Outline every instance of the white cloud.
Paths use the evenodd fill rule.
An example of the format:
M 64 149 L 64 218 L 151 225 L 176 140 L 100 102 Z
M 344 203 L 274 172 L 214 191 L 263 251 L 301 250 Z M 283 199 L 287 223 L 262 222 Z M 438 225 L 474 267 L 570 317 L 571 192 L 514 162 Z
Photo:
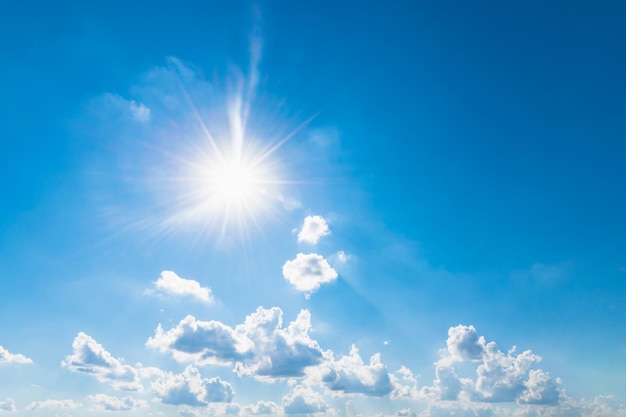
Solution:
M 205 365 L 228 364 L 234 361 L 241 360 L 250 354 L 253 343 L 247 336 L 218 321 L 199 321 L 193 315 L 188 315 L 175 327 L 166 332 L 159 323 L 154 336 L 146 342 L 146 346 L 157 349 L 163 352 L 171 352 L 176 361 L 185 362 L 193 362 L 199 365 Z
M 121 398 L 114 396 L 109 396 L 104 394 L 88 395 L 87 399 L 91 402 L 93 410 L 100 411 L 123 411 L 134 410 L 140 408 L 148 407 L 147 401 L 137 400 L 129 396 Z
M 365 364 L 362 359 L 357 348 L 353 345 L 350 350 L 350 354 L 336 361 L 332 361 L 326 364 L 322 374 L 322 381 L 329 390 L 349 394 L 362 394 L 370 396 L 382 396 L 390 394 L 393 390 L 393 386 L 389 374 L 385 365 L 381 363 L 380 354 L 374 354 L 370 359 L 369 364 Z
M 0 412 L 6 411 L 8 412 L 12 412 L 16 411 L 15 403 L 13 399 L 9 397 L 7 397 L 4 401 L 0 401 Z
M 50 400 L 38 401 L 33 402 L 26 406 L 26 411 L 31 411 L 48 408 L 59 409 L 76 409 L 82 406 L 80 403 L 76 403 L 72 400 L 56 400 L 48 399 Z
M 236 372 L 240 375 L 248 375 L 263 378 L 288 378 L 304 376 L 304 368 L 321 363 L 323 354 L 317 342 L 310 338 L 311 325 L 309 310 L 302 310 L 294 321 L 283 327 L 283 312 L 278 306 L 270 309 L 259 307 L 255 312 L 247 316 L 244 323 L 232 328 L 218 321 L 203 322 L 189 315 L 176 326 L 167 332 L 159 325 L 154 336 L 147 341 L 146 345 L 164 352 L 170 352 L 176 361 L 190 362 L 200 365 L 233 365 Z
M 34 362 L 29 358 L 21 354 L 13 354 L 1 346 L 0 347 L 0 364 L 6 363 L 29 364 Z
M 330 230 L 326 221 L 322 216 L 316 215 L 308 215 L 304 220 L 301 230 L 298 235 L 298 242 L 305 242 L 314 245 L 318 243 L 321 238 L 330 234 Z
M 286 394 L 282 399 L 285 414 L 310 414 L 324 412 L 328 410 L 328 405 L 326 404 L 322 395 L 314 391 L 310 388 L 299 385 L 298 384 L 291 393 Z
M 207 287 L 202 287 L 199 282 L 191 279 L 186 279 L 179 277 L 174 271 L 162 271 L 158 280 L 153 283 L 156 289 L 163 293 L 180 296 L 187 296 L 194 297 L 206 303 L 211 303 L 213 300 L 211 289 Z
M 132 391 L 140 390 L 143 388 L 139 380 L 136 369 L 128 365 L 124 365 L 121 360 L 115 358 L 98 343 L 94 339 L 82 332 L 80 332 L 73 341 L 73 354 L 67 356 L 62 365 L 75 372 L 83 372 L 94 376 L 98 381 L 109 384 L 116 389 Z
M 339 250 L 335 255 L 337 261 L 341 263 L 345 263 L 350 259 L 350 255 L 346 254 L 343 250 Z
M 390 395 L 391 399 L 418 399 L 420 395 L 417 385 L 417 379 L 411 370 L 404 366 L 403 366 L 395 372 L 389 374 L 390 379 L 393 389 Z
M 552 380 L 548 374 L 541 370 L 532 370 L 533 366 L 541 361 L 541 357 L 528 350 L 515 355 L 515 347 L 506 353 L 499 350 L 494 342 L 487 343 L 484 337 L 478 335 L 474 327 L 459 325 L 448 330 L 447 349 L 444 355 L 436 364 L 436 378 L 432 387 L 422 387 L 422 393 L 428 398 L 442 400 L 466 400 L 484 402 L 514 402 L 533 404 L 558 404 L 560 393 L 557 387 L 558 381 Z M 476 381 L 469 378 L 460 378 L 452 365 L 459 362 L 476 364 Z
M 138 103 L 134 100 L 130 100 L 116 94 L 105 93 L 96 100 L 92 107 L 92 111 L 101 116 L 102 118 L 110 121 L 112 117 L 117 117 L 128 120 L 129 118 L 140 123 L 146 123 L 150 121 L 151 117 L 151 111 L 144 103 Z
M 412 409 L 409 408 L 405 409 L 397 410 L 394 414 L 394 416 L 399 417 L 417 417 L 417 415 Z
M 306 293 L 307 297 L 316 290 L 323 284 L 331 282 L 337 278 L 338 274 L 328 263 L 322 256 L 314 253 L 308 254 L 299 253 L 295 259 L 286 262 L 283 266 L 282 270 L 284 278 L 297 290 Z
M 170 372 L 165 373 L 151 385 L 152 390 L 154 391 L 163 403 L 175 405 L 203 406 L 212 402 L 231 402 L 234 394 L 232 386 L 228 382 L 222 381 L 219 377 L 213 378 L 202 378 L 199 371 L 190 364 L 181 374 L 174 374 Z

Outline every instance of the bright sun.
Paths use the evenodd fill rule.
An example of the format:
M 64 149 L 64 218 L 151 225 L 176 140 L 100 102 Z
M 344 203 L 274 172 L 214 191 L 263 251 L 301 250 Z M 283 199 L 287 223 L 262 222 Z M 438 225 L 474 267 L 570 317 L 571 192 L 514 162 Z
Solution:
M 227 207 L 232 208 L 240 207 L 252 204 L 259 196 L 263 191 L 261 183 L 260 173 L 255 170 L 252 166 L 241 161 L 222 161 L 218 165 L 210 174 L 207 182 L 209 197 L 213 199 L 216 204 Z

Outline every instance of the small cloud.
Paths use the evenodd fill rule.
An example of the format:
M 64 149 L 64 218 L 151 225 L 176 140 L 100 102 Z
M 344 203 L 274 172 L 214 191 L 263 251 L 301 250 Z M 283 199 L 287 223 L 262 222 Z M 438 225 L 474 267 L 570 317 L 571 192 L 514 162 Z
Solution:
M 104 394 L 88 395 L 87 398 L 92 404 L 92 410 L 97 411 L 125 411 L 148 407 L 147 401 L 142 400 L 137 400 L 129 396 L 121 398 L 114 396 L 109 396 Z
M 73 352 L 62 362 L 62 366 L 67 367 L 70 371 L 86 373 L 93 376 L 100 382 L 110 384 L 113 388 L 122 390 L 133 391 L 141 390 L 143 388 L 139 380 L 136 369 L 128 365 L 124 365 L 121 360 L 115 358 L 91 337 L 81 331 L 72 342 Z
M 307 298 L 323 284 L 334 281 L 338 277 L 337 273 L 322 256 L 314 253 L 308 254 L 299 253 L 295 259 L 286 262 L 283 266 L 282 270 L 284 278 L 297 290 L 306 293 Z
M 133 99 L 129 103 L 129 109 L 134 119 L 140 122 L 150 122 L 151 112 L 149 108 L 148 108 L 142 103 L 137 104 Z
M 383 343 L 384 346 L 388 346 L 390 342 L 387 340 L 386 339 Z
M 77 409 L 83 405 L 79 403 L 76 403 L 72 400 L 54 400 L 50 399 L 48 400 L 32 402 L 25 408 L 27 411 L 31 411 L 48 408 L 57 409 Z
M 21 354 L 12 354 L 7 350 L 0 346 L 0 364 L 7 363 L 26 364 L 30 364 L 34 362 L 29 358 Z
M 313 245 L 317 244 L 320 239 L 325 236 L 331 234 L 328 225 L 326 221 L 323 217 L 318 215 L 308 216 L 304 219 L 304 222 L 300 232 L 298 235 L 298 242 L 305 242 Z
M 9 397 L 7 397 L 4 401 L 0 401 L 0 412 L 6 411 L 7 412 L 12 412 L 16 411 L 15 403 L 13 399 Z
M 350 259 L 350 255 L 346 254 L 343 250 L 339 250 L 335 255 L 336 260 L 341 263 L 346 263 Z
M 191 279 L 186 279 L 179 277 L 174 271 L 162 271 L 162 272 L 158 280 L 153 283 L 156 289 L 162 293 L 178 296 L 188 296 L 196 298 L 206 303 L 210 303 L 213 302 L 212 290 L 208 287 L 202 287 L 199 282 Z

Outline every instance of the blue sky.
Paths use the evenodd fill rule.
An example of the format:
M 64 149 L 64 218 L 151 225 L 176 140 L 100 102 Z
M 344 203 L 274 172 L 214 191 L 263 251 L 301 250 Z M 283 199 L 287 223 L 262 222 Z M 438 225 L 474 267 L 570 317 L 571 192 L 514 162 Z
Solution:
M 4 2 L 0 6 L 0 40 L 2 88 L 0 243 L 0 414 L 10 416 L 234 416 L 269 415 L 438 417 L 443 416 L 626 416 L 626 196 L 626 158 L 625 7 L 615 2 L 315 2 L 105 2 Z

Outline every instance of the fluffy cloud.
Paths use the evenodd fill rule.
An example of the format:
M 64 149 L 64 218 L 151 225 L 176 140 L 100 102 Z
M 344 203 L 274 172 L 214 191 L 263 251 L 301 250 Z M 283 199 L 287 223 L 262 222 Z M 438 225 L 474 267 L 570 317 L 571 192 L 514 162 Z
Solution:
M 324 412 L 328 409 L 328 407 L 324 400 L 323 396 L 309 388 L 299 385 L 298 384 L 291 393 L 285 395 L 282 399 L 285 414 L 308 414 Z
M 284 278 L 297 290 L 306 293 L 307 297 L 319 288 L 322 284 L 334 281 L 338 275 L 337 273 L 322 256 L 314 253 L 308 254 L 299 253 L 295 259 L 286 262 L 283 266 L 282 270 Z
M 531 369 L 534 365 L 541 361 L 541 357 L 528 350 L 515 355 L 515 347 L 506 353 L 499 350 L 494 342 L 487 343 L 483 337 L 478 335 L 474 327 L 460 325 L 449 329 L 446 354 L 436 364 L 436 377 L 433 387 L 422 387 L 422 392 L 427 398 L 442 400 L 466 400 L 486 402 L 514 402 L 533 404 L 556 404 L 559 400 L 558 380 L 554 381 L 545 371 Z M 467 362 L 477 364 L 475 381 L 469 378 L 460 378 L 456 373 L 453 365 L 459 362 Z
M 391 393 L 394 387 L 393 386 L 388 372 L 386 366 L 381 363 L 380 358 L 380 354 L 374 354 L 370 359 L 369 364 L 365 364 L 362 359 L 357 348 L 353 345 L 350 350 L 350 354 L 336 361 L 331 361 L 326 365 L 327 369 L 323 373 L 322 380 L 329 390 L 351 394 L 358 393 L 370 396 L 383 396 Z
M 330 231 L 327 223 L 323 217 L 318 215 L 308 216 L 304 219 L 303 225 L 298 235 L 298 242 L 304 242 L 315 245 L 321 238 L 330 234 Z
M 223 381 L 219 378 L 202 378 L 198 370 L 189 364 L 181 374 L 174 374 L 170 372 L 165 373 L 150 386 L 163 403 L 175 405 L 203 406 L 212 402 L 231 402 L 234 394 L 232 386 L 227 382 Z
M 240 375 L 249 375 L 264 378 L 286 378 L 304 376 L 304 368 L 321 363 L 323 354 L 317 342 L 311 339 L 309 334 L 311 330 L 310 313 L 306 310 L 302 310 L 294 321 L 284 328 L 282 310 L 276 306 L 270 309 L 259 307 L 257 311 L 247 316 L 243 323 L 233 328 L 216 321 L 205 322 L 199 321 L 194 316 L 188 316 L 175 327 L 166 332 L 159 325 L 154 336 L 147 341 L 146 346 L 158 349 L 163 352 L 170 352 L 177 361 L 195 363 L 199 365 L 216 364 L 234 364 L 235 371 Z
M 32 402 L 26 408 L 27 411 L 31 411 L 36 410 L 48 408 L 59 409 L 76 409 L 82 406 L 80 403 L 76 403 L 72 400 L 53 400 L 49 400 Z
M 15 403 L 13 399 L 9 397 L 7 397 L 4 401 L 0 401 L 0 412 L 5 411 L 12 412 L 16 411 Z
M 254 344 L 247 336 L 218 321 L 199 321 L 194 316 L 188 315 L 175 327 L 166 332 L 159 323 L 154 336 L 147 341 L 146 346 L 158 349 L 163 352 L 171 352 L 176 361 L 185 362 L 193 362 L 199 365 L 218 364 L 228 364 L 234 361 L 239 361 L 250 355 Z
M 29 358 L 21 354 L 13 354 L 1 346 L 0 347 L 0 364 L 6 363 L 10 363 L 27 364 L 33 363 L 32 359 Z
M 115 358 L 98 343 L 94 339 L 82 332 L 80 332 L 73 341 L 73 354 L 67 356 L 62 365 L 75 372 L 83 372 L 95 376 L 98 381 L 109 384 L 116 389 L 132 391 L 141 390 L 142 386 L 139 380 L 136 369 L 128 365 L 124 365 L 121 360 Z
M 281 406 L 271 401 L 259 401 L 257 403 L 245 406 L 242 414 L 257 415 L 277 415 L 282 414 Z
M 213 300 L 211 289 L 207 287 L 202 287 L 197 281 L 190 279 L 186 279 L 179 277 L 174 271 L 162 271 L 162 272 L 158 280 L 154 282 L 154 285 L 157 290 L 163 293 L 178 296 L 187 296 L 197 298 L 197 299 L 210 304 Z
M 98 394 L 96 395 L 90 395 L 86 397 L 92 403 L 92 409 L 96 411 L 124 411 L 133 410 L 144 407 L 149 407 L 145 400 L 137 400 L 129 396 L 121 398 L 114 396 L 110 396 L 103 394 Z
M 403 366 L 395 372 L 389 375 L 393 389 L 390 395 L 391 399 L 417 399 L 420 397 L 420 393 L 417 387 L 417 379 L 411 370 L 404 366 Z

